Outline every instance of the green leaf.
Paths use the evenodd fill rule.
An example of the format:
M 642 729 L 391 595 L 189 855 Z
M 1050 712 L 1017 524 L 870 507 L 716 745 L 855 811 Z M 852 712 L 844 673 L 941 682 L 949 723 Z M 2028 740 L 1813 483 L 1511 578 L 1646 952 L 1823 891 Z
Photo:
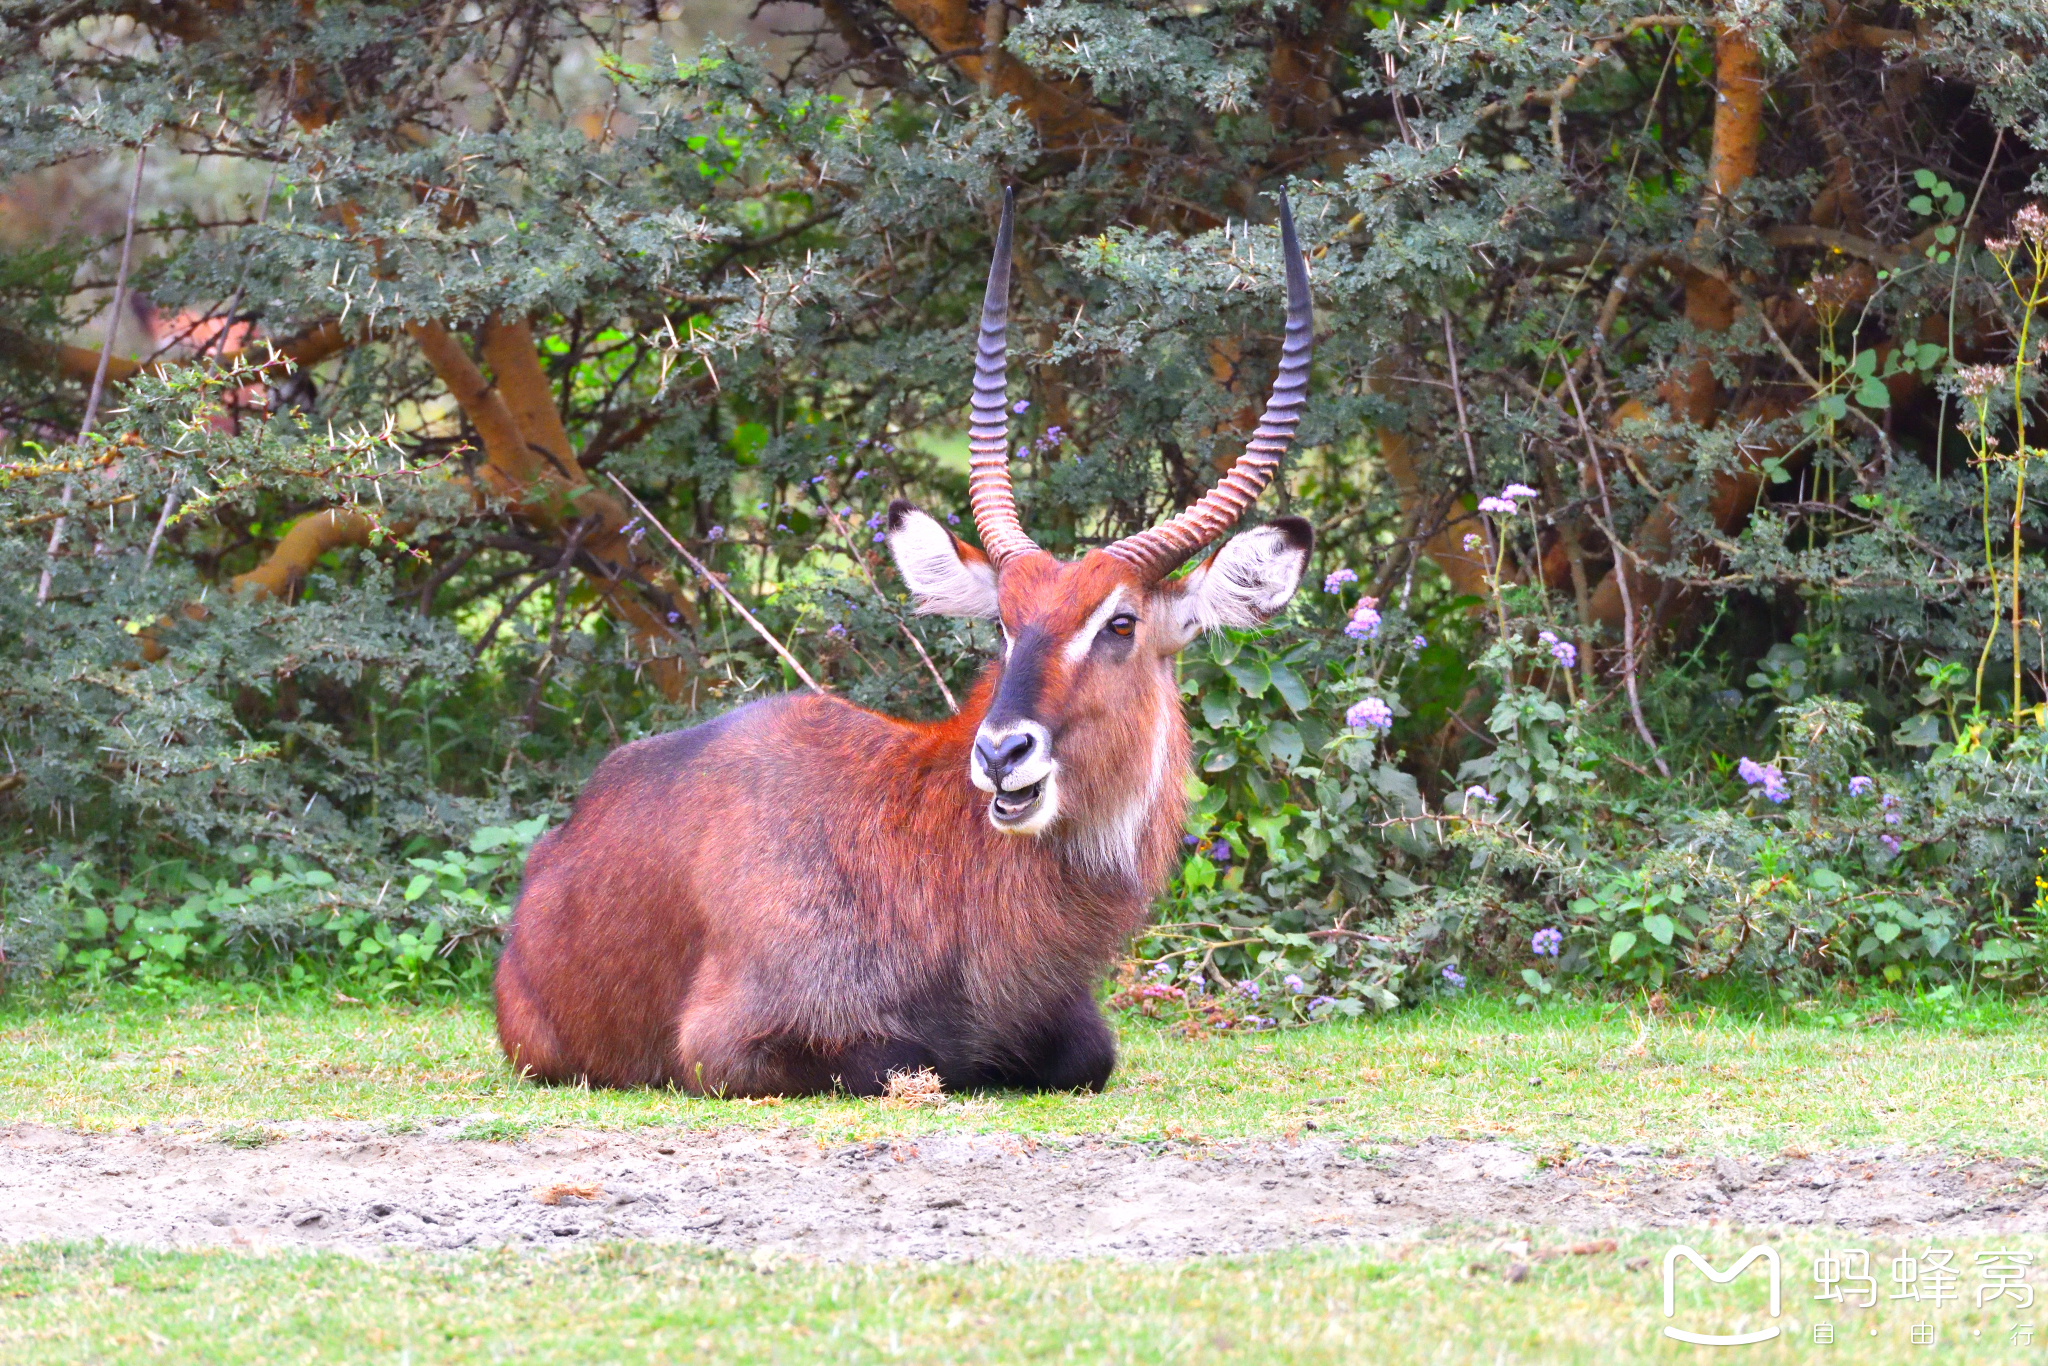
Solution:
M 1201 700 L 1201 709 L 1204 720 L 1211 728 L 1220 730 L 1235 727 L 1238 723 L 1237 705 L 1238 694 L 1219 690 L 1204 693 Z
M 1669 946 L 1676 932 L 1676 924 L 1669 915 L 1658 913 L 1643 917 L 1642 926 L 1660 945 Z
M 411 879 L 404 893 L 404 898 L 408 903 L 416 901 L 432 887 L 433 879 L 425 874 L 418 874 Z
M 1299 731 L 1291 722 L 1277 721 L 1269 728 L 1261 742 L 1270 757 L 1291 767 L 1300 761 L 1305 751 L 1304 743 Z
M 1623 930 L 1616 933 L 1611 939 L 1609 949 L 1610 963 L 1618 964 L 1634 947 L 1639 937 L 1632 931 Z
M 1553 988 L 1551 983 L 1540 973 L 1532 968 L 1525 968 L 1521 970 L 1521 978 L 1534 990 L 1543 995 L 1551 994 Z
M 1933 202 L 1928 195 L 1922 194 L 1911 197 L 1908 202 L 1909 211 L 1924 216 L 1933 214 Z
M 1236 681 L 1244 695 L 1253 698 L 1261 697 L 1272 683 L 1271 673 L 1266 662 L 1245 656 L 1225 666 L 1232 679 Z
M 1880 921 L 1872 926 L 1872 932 L 1882 943 L 1889 944 L 1896 940 L 1902 932 L 1899 925 L 1886 921 Z
M 1289 709 L 1297 715 L 1305 713 L 1311 705 L 1309 691 L 1295 672 L 1284 663 L 1274 662 L 1269 667 L 1271 683 Z
M 1182 884 L 1191 891 L 1205 891 L 1214 887 L 1216 880 L 1216 867 L 1209 859 L 1201 855 L 1193 855 L 1184 862 L 1182 873 Z
M 1856 402 L 1865 408 L 1884 409 L 1890 407 L 1890 398 L 1888 390 L 1882 382 L 1875 378 L 1867 378 L 1859 385 L 1856 395 Z
M 1213 773 L 1228 770 L 1236 764 L 1237 756 L 1234 749 L 1227 747 L 1220 747 L 1211 751 L 1202 764 L 1203 772 Z
M 1945 245 L 1953 243 L 1957 235 L 1957 230 L 1951 225 L 1943 224 L 1935 230 L 1935 240 Z
M 1923 190 L 1932 190 L 1940 182 L 1940 178 L 1929 169 L 1922 168 L 1916 170 L 1913 177 L 1916 185 Z

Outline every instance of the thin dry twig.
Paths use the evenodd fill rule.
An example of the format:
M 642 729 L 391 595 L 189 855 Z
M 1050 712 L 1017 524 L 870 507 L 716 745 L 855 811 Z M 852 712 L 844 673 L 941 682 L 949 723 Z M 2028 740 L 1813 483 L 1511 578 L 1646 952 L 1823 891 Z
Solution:
M 1604 515 L 1595 520 L 1614 548 L 1616 557 L 1614 576 L 1622 600 L 1624 645 L 1623 668 L 1625 686 L 1635 727 L 1648 749 L 1660 773 L 1668 780 L 1671 774 L 1642 712 L 1636 674 L 1636 621 L 1625 559 L 1629 552 L 1614 529 L 1611 503 L 1601 457 L 1588 425 L 1575 379 L 1568 368 L 1565 379 L 1573 404 L 1578 427 L 1585 442 L 1596 481 Z
M 828 693 L 804 668 L 793 655 L 738 599 L 712 571 L 687 550 L 623 483 L 612 472 L 606 471 L 606 476 L 648 524 L 658 531 L 703 580 L 716 590 L 743 620 L 796 674 L 811 690 L 821 695 Z
M 137 148 L 134 173 L 126 210 L 122 249 L 105 337 L 77 440 L 84 442 L 93 430 L 104 391 L 126 297 L 140 189 L 145 169 L 148 147 L 146 143 Z M 39 579 L 36 600 L 39 605 L 46 602 L 52 585 L 56 556 L 62 545 L 68 519 L 61 512 L 53 526 L 46 552 L 46 562 Z M 60 498 L 60 507 L 68 510 L 74 496 L 75 482 L 67 479 Z

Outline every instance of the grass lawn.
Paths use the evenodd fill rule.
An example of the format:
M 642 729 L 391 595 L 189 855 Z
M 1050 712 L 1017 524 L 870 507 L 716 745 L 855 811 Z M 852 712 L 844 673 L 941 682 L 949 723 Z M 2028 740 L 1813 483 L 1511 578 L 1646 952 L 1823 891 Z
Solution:
M 1779 1239 L 1784 1271 L 1782 1317 L 1767 1318 L 1764 1271 L 1754 1266 L 1729 1287 L 1710 1287 L 1696 1273 L 1677 1282 L 1676 1318 L 1663 1317 L 1661 1267 L 1670 1234 L 1624 1236 L 1617 1251 L 1528 1262 L 1525 1279 L 1509 1281 L 1510 1253 L 1463 1242 L 1423 1239 L 1371 1253 L 1294 1254 L 1169 1265 L 1095 1262 L 953 1266 L 767 1267 L 706 1253 L 626 1244 L 554 1256 L 505 1254 L 367 1262 L 341 1257 L 265 1257 L 50 1248 L 0 1250 L 0 1358 L 8 1362 L 438 1362 L 968 1362 L 1083 1361 L 1554 1363 L 1695 1362 L 1720 1355 L 1662 1337 L 1666 1325 L 1719 1334 L 1778 1325 L 1779 1338 L 1728 1354 L 1746 1363 L 2035 1362 L 2043 1348 L 2014 1345 L 2014 1329 L 2036 1315 L 1973 1307 L 1975 1276 L 1965 1276 L 1962 1302 L 1924 1311 L 1879 1300 L 1872 1311 L 1815 1304 L 1810 1276 L 1821 1238 Z M 1687 1241 L 1723 1269 L 1751 1242 L 1724 1232 L 1694 1232 Z M 1910 1345 L 1910 1328 L 1924 1321 L 1936 1330 L 1932 1346 Z M 1873 1270 L 1901 1249 L 1869 1241 Z M 1832 1325 L 1834 1346 L 1814 1345 L 1816 1323 Z
M 1916 1022 L 1912 1003 L 1860 1004 L 1857 1020 L 1816 1021 L 1817 1012 L 1738 1013 L 1705 1005 L 1655 1019 L 1630 1004 L 1558 1001 L 1532 1013 L 1481 995 L 1387 1017 L 1298 1031 L 1190 1040 L 1137 1016 L 1121 1019 L 1122 1063 L 1104 1095 L 981 1096 L 930 1110 L 900 1110 L 843 1097 L 758 1103 L 703 1100 L 661 1091 L 610 1092 L 533 1086 L 514 1079 L 496 1050 L 486 1006 L 336 1005 L 322 998 L 261 1002 L 218 992 L 167 1006 L 129 995 L 98 1004 L 0 1005 L 0 1118 L 100 1130 L 187 1117 L 218 1125 L 329 1118 L 401 1123 L 437 1115 L 476 1115 L 483 1134 L 511 1137 L 533 1126 L 795 1126 L 831 1139 L 949 1130 L 1223 1137 L 1291 1134 L 1305 1122 L 1385 1143 L 1435 1135 L 1502 1138 L 1525 1145 L 1645 1140 L 1729 1152 L 1891 1145 L 2036 1157 L 2048 1145 L 2048 1008 L 1981 1002 Z

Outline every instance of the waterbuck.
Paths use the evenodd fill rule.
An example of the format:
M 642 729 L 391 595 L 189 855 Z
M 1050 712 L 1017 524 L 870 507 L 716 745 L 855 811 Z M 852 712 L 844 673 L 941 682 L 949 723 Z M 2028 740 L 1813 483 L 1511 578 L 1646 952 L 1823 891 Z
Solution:
M 1168 575 L 1232 527 L 1273 477 L 1305 401 L 1313 330 L 1307 273 L 1286 202 L 1280 204 L 1288 302 L 1282 362 L 1256 435 L 1217 486 L 1171 521 L 1065 563 L 1041 551 L 1022 531 L 1009 474 L 1006 342 L 1013 206 L 1007 194 L 980 322 L 971 414 L 970 501 L 981 550 L 904 501 L 889 508 L 886 541 L 919 610 L 997 621 L 1001 648 L 956 716 L 932 723 L 903 722 L 825 695 L 785 695 L 745 705 L 709 723 L 624 745 L 599 765 L 566 823 L 534 846 L 495 983 L 499 1039 L 514 1067 L 541 1080 L 664 1085 L 730 1096 L 883 1090 L 891 1073 L 931 1067 L 948 1087 L 1102 1088 L 1115 1065 L 1113 1040 L 1093 990 L 1170 875 L 1183 823 L 1190 748 L 1173 671 L 1175 654 L 1206 629 L 1259 625 L 1285 607 L 1304 572 L 1313 537 L 1306 521 L 1285 517 L 1231 539 L 1186 576 Z

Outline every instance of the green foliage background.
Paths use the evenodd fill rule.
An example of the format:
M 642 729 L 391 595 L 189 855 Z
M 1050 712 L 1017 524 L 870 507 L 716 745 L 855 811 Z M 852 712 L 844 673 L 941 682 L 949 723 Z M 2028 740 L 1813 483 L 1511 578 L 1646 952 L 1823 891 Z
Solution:
M 1231 457 L 1276 356 L 1281 288 L 1273 196 L 1287 190 L 1310 246 L 1319 323 L 1314 396 L 1285 482 L 1264 504 L 1316 522 L 1315 580 L 1275 631 L 1200 644 L 1182 668 L 1200 775 L 1189 857 L 1120 991 L 1131 1005 L 1222 1025 L 1390 1009 L 1488 972 L 1542 997 L 1576 974 L 1648 989 L 1725 977 L 1798 998 L 1869 975 L 1920 985 L 2039 982 L 2048 666 L 2040 623 L 2039 331 L 2047 17 L 2036 4 L 1215 4 L 828 0 L 742 42 L 688 40 L 671 13 L 563 3 L 394 6 L 244 2 L 0 6 L 0 432 L 1 945 L 10 972 L 175 991 L 195 974 L 341 978 L 376 991 L 466 990 L 482 982 L 523 851 L 608 748 L 791 684 L 783 664 L 637 519 L 603 558 L 583 478 L 621 480 L 829 686 L 860 703 L 929 717 L 973 679 L 986 630 L 911 616 L 870 521 L 893 495 L 964 515 L 967 346 L 1000 184 L 1021 187 L 1012 366 L 1021 501 L 1039 543 L 1072 555 L 1168 515 Z M 488 322 L 525 319 L 579 470 L 555 505 L 493 481 L 490 441 L 415 340 L 433 327 L 476 349 Z M 110 204 L 147 148 L 130 321 L 116 351 L 169 363 L 114 378 L 92 434 L 77 436 L 100 342 L 124 223 Z M 235 586 L 277 556 L 296 520 L 335 507 L 367 518 L 372 534 L 296 567 L 282 595 Z M 1745 60 L 1763 89 L 1740 179 L 1726 156 Z M 325 330 L 337 340 L 300 368 L 269 360 Z M 1736 775 L 1742 758 L 1775 766 L 1785 799 Z M 1391 730 L 1346 725 L 1363 698 L 1388 703 Z M 1536 490 L 1506 515 L 1477 507 L 1515 482 Z M 1378 631 L 1344 633 L 1369 596 Z

